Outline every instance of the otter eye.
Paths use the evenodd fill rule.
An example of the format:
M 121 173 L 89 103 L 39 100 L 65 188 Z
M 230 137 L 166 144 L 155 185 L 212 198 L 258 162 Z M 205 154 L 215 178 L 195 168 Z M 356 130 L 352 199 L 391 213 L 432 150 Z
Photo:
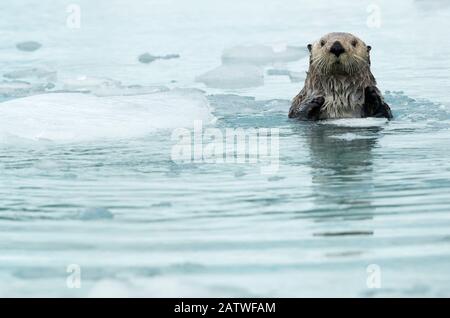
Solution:
M 326 41 L 325 40 L 321 40 L 320 43 L 321 46 L 323 47 L 326 43 Z
M 358 42 L 357 41 L 355 38 L 353 41 L 352 39 L 351 45 L 354 47 L 356 47 Z

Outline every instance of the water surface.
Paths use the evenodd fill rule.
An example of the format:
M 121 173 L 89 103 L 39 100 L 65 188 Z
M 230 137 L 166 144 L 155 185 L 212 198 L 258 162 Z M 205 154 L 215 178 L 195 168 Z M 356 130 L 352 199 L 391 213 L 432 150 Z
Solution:
M 0 105 L 0 241 L 0 296 L 152 296 L 261 296 L 265 297 L 330 296 L 450 296 L 450 143 L 449 86 L 450 44 L 446 39 L 450 9 L 444 1 L 378 1 L 382 19 L 379 29 L 366 26 L 368 2 L 342 1 L 333 5 L 320 1 L 226 1 L 78 1 L 82 12 L 81 29 L 69 29 L 66 24 L 68 2 L 21 0 L 2 5 L 0 63 L 2 74 L 37 67 L 57 72 L 56 79 L 41 78 L 23 79 L 32 86 L 4 93 Z M 352 31 L 372 46 L 373 71 L 396 119 L 390 122 L 371 119 L 303 124 L 287 119 L 288 102 L 302 86 L 302 82 L 291 82 L 287 76 L 269 76 L 266 71 L 275 67 L 303 74 L 307 67 L 307 58 L 264 66 L 264 86 L 234 89 L 210 88 L 196 81 L 196 77 L 220 65 L 222 50 L 236 45 L 303 46 L 330 31 Z M 279 170 L 273 175 L 263 175 L 258 164 L 237 164 L 175 163 L 171 158 L 173 128 L 191 126 L 194 119 L 202 119 L 209 128 L 280 128 Z M 69 289 L 66 284 L 68 264 L 79 264 L 82 275 L 82 289 Z M 180 54 L 180 58 L 141 64 L 136 57 L 147 51 L 155 55 Z M 381 288 L 368 288 L 367 281 L 371 263 L 381 270 Z M 34 53 L 17 51 L 15 43 L 30 40 L 41 42 L 43 47 Z M 88 93 L 73 95 L 80 80 L 92 78 Z M 46 92 L 58 95 L 53 105 L 38 95 Z

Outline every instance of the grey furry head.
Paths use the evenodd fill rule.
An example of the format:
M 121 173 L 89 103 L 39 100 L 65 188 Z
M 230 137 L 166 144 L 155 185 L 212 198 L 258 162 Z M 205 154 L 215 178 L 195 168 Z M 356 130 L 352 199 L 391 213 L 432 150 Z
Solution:
M 349 33 L 336 32 L 327 34 L 308 46 L 310 53 L 310 70 L 319 75 L 353 75 L 359 72 L 366 72 L 370 67 L 370 53 L 371 47 L 367 45 L 359 38 Z

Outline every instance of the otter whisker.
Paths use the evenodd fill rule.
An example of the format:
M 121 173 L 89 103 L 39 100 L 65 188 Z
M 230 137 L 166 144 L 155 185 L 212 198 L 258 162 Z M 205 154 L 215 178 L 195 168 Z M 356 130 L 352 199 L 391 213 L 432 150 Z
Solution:
M 365 59 L 358 55 L 354 55 L 353 58 L 356 59 L 360 60 L 361 62 L 366 63 L 367 61 Z

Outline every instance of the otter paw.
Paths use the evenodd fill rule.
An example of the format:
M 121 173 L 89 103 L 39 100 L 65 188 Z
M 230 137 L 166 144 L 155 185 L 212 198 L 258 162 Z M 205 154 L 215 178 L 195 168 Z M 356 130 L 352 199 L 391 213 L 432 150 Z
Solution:
M 303 120 L 318 120 L 319 118 L 321 108 L 323 105 L 325 101 L 324 97 L 319 96 L 314 98 L 307 102 L 302 105 L 299 112 L 298 119 Z
M 392 119 L 393 117 L 389 106 L 384 102 L 380 92 L 376 87 L 370 86 L 365 88 L 365 101 L 363 111 L 363 117 L 377 117 L 381 118 L 384 117 L 388 119 Z
M 311 103 L 314 103 L 321 106 L 324 104 L 325 100 L 325 98 L 321 96 L 320 96 L 313 98 L 311 101 Z
M 365 88 L 365 100 L 366 104 L 375 106 L 376 105 L 380 105 L 382 102 L 381 98 L 380 93 L 376 87 L 370 86 Z

